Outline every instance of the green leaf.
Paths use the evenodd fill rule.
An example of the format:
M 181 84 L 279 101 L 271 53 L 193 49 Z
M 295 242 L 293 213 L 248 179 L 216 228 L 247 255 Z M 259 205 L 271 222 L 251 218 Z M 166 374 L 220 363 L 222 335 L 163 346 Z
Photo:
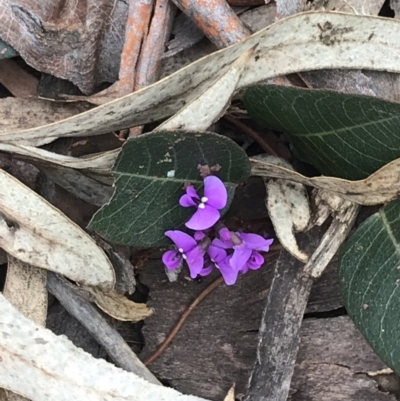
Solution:
M 251 116 L 260 123 L 270 128 L 287 133 L 299 158 L 313 165 L 324 175 L 331 175 L 349 179 L 363 179 L 389 162 L 400 157 L 400 104 L 394 103 L 371 97 L 339 93 L 331 91 L 311 90 L 289 87 L 264 85 L 249 88 L 244 95 L 244 103 Z
M 360 225 L 344 246 L 341 254 L 339 274 L 341 279 L 341 288 L 344 302 L 348 312 L 356 325 L 382 360 L 396 372 L 400 374 L 400 344 L 399 340 L 400 326 L 400 200 L 395 200 L 388 204 L 377 213 L 373 215 Z
M 184 192 L 184 185 L 188 182 L 192 183 L 197 190 L 201 190 L 202 182 L 198 168 L 198 164 L 218 167 L 215 174 L 223 180 L 229 195 L 228 206 L 232 199 L 236 185 L 244 182 L 250 174 L 250 166 L 246 153 L 236 144 L 226 137 L 214 133 L 204 132 L 200 133 L 183 131 L 161 131 L 143 135 L 128 141 L 124 146 L 115 165 L 115 181 L 116 191 L 111 201 L 96 213 L 89 226 L 111 241 L 139 247 L 150 247 L 170 243 L 165 239 L 164 232 L 169 229 L 184 229 L 184 224 L 194 212 L 194 208 L 184 208 L 179 205 L 179 198 Z

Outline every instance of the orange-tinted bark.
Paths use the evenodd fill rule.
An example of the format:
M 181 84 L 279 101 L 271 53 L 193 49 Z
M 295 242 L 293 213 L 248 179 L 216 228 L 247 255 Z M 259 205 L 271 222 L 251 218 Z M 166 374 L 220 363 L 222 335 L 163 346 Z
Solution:
M 130 0 L 126 28 L 125 40 L 121 56 L 121 62 L 119 74 L 118 92 L 121 96 L 133 92 L 135 85 L 135 71 L 143 41 L 147 35 L 154 4 L 154 0 Z
M 151 20 L 150 28 L 147 36 L 144 41 L 137 66 L 136 70 L 135 91 L 149 85 L 157 81 L 159 77 L 161 61 L 161 57 L 165 51 L 165 47 L 170 35 L 175 14 L 176 8 L 170 0 L 157 0 L 155 5 L 154 14 Z
M 249 29 L 239 19 L 225 0 L 172 0 L 183 12 L 189 16 L 210 40 L 219 48 L 223 48 L 234 44 L 248 37 L 251 33 Z

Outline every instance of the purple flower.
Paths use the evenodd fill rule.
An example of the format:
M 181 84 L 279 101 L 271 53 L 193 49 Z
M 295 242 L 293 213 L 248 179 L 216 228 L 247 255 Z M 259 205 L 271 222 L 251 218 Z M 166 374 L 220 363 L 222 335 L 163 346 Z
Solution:
M 170 230 L 164 233 L 168 237 L 174 242 L 177 247 L 177 250 L 166 251 L 162 257 L 162 261 L 167 268 L 172 270 L 178 268 L 184 260 L 185 260 L 189 268 L 191 278 L 195 278 L 203 269 L 204 263 L 204 252 L 197 243 L 196 240 L 189 235 L 179 230 Z
M 223 276 L 224 280 L 227 285 L 231 285 L 235 284 L 239 272 L 232 268 L 229 262 L 230 257 L 225 250 L 216 246 L 210 245 L 207 252 L 211 260 L 220 271 L 222 276 Z
M 222 181 L 217 176 L 208 176 L 204 178 L 204 196 L 200 198 L 193 186 L 188 186 L 184 195 L 180 198 L 179 202 L 181 206 L 186 207 L 196 206 L 197 210 L 185 225 L 189 228 L 195 230 L 204 230 L 210 228 L 217 222 L 220 217 L 219 209 L 221 209 L 225 207 L 227 203 L 227 191 Z
M 254 270 L 259 268 L 263 264 L 264 260 L 263 256 L 258 251 L 268 252 L 270 246 L 274 240 L 272 239 L 266 239 L 259 235 L 251 233 L 243 233 L 238 232 L 234 233 L 231 233 L 231 239 L 229 240 L 224 239 L 222 240 L 217 238 L 213 240 L 212 245 L 220 248 L 227 249 L 233 248 L 234 252 L 229 262 L 232 268 L 238 271 L 246 272 L 250 269 Z

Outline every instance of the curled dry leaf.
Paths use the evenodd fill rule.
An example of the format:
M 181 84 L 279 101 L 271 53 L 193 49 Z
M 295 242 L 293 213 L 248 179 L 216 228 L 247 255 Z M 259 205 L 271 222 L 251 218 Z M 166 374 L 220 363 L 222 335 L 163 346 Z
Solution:
M 94 295 L 96 305 L 106 313 L 117 320 L 137 322 L 150 316 L 154 313 L 154 309 L 149 307 L 143 303 L 135 303 L 124 296 L 113 290 L 107 293 L 103 292 L 97 288 L 85 287 L 90 293 Z
M 224 401 L 235 401 L 235 384 L 233 384 L 231 388 L 229 390 L 225 398 L 224 397 Z
M 231 98 L 235 90 L 244 68 L 254 49 L 251 49 L 243 54 L 228 67 L 222 76 L 210 83 L 209 87 L 205 88 L 203 93 L 193 100 L 171 118 L 159 126 L 155 131 L 164 130 L 169 130 L 184 129 L 196 131 L 201 131 L 205 130 L 224 113 L 230 103 Z
M 63 121 L 50 125 L 18 132 L 10 132 L 0 135 L 0 140 L 21 144 L 37 146 L 50 142 L 59 137 L 96 135 L 164 119 L 179 111 L 183 106 L 197 97 L 203 92 L 210 79 L 216 79 L 223 75 L 226 67 L 230 65 L 242 54 L 258 44 L 257 48 L 251 56 L 239 81 L 237 89 L 243 88 L 273 77 L 301 71 L 331 68 L 380 70 L 392 72 L 400 72 L 400 67 L 397 56 L 400 51 L 400 45 L 397 39 L 400 34 L 400 22 L 396 20 L 337 13 L 311 13 L 298 14 L 280 21 L 262 30 L 239 43 L 205 57 L 164 79 L 150 86 L 119 99 Z M 321 33 L 320 26 L 331 27 Z
M 269 162 L 251 157 L 252 174 L 267 178 L 279 178 L 325 190 L 338 195 L 347 200 L 362 205 L 374 205 L 388 202 L 398 197 L 400 193 L 400 158 L 389 163 L 365 179 L 356 181 L 351 181 L 334 177 L 323 176 L 310 178 L 283 166 L 279 166 Z
M 113 193 L 113 188 L 84 175 L 80 172 L 70 168 L 65 168 L 60 166 L 54 167 L 46 166 L 48 167 L 37 166 L 39 170 L 48 176 L 51 180 L 76 196 L 91 204 L 101 206 L 109 201 Z
M 289 182 L 281 179 L 270 179 L 263 177 L 265 182 L 267 194 L 266 205 L 277 236 L 283 247 L 291 254 L 302 262 L 307 262 L 309 256 L 299 249 L 294 233 L 305 230 L 309 224 L 310 218 L 310 208 L 305 187 L 301 184 Z M 284 160 L 274 156 L 261 156 L 260 159 L 267 161 L 272 164 L 278 164 L 288 169 L 292 169 L 291 165 Z
M 18 392 L 35 401 L 52 401 L 56 399 L 60 401 L 124 401 L 131 399 L 137 401 L 206 401 L 202 398 L 182 394 L 172 389 L 148 382 L 134 374 L 122 370 L 103 360 L 94 358 L 83 350 L 76 347 L 64 336 L 57 336 L 49 330 L 39 327 L 20 313 L 0 293 L 0 347 L 1 351 L 0 368 L 0 386 Z
M 37 267 L 51 270 L 64 275 L 73 280 L 91 286 L 99 286 L 106 290 L 112 290 L 115 281 L 114 272 L 108 259 L 102 250 L 96 245 L 95 241 L 78 226 L 70 220 L 57 209 L 5 171 L 0 170 L 0 185 L 2 189 L 0 193 L 0 246 L 8 253 L 18 259 Z
M 37 324 L 44 327 L 46 323 L 47 314 L 48 298 L 46 283 L 47 271 L 43 269 L 32 266 L 8 255 L 8 263 L 6 280 L 3 292 L 4 297 L 25 316 L 33 321 Z

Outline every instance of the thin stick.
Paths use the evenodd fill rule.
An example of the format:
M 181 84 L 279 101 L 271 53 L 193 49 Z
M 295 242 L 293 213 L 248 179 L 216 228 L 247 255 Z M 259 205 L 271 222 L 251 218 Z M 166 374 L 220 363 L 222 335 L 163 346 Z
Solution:
M 227 113 L 224 117 L 224 118 L 233 124 L 244 132 L 248 135 L 259 144 L 266 153 L 276 156 L 278 156 L 276 152 L 272 149 L 262 136 L 256 131 L 249 127 L 245 124 L 228 114 Z
M 148 365 L 151 363 L 162 354 L 177 334 L 190 314 L 197 305 L 210 293 L 222 283 L 224 277 L 219 277 L 203 290 L 185 310 L 166 338 L 161 344 L 157 350 L 152 353 L 149 357 L 144 360 L 144 364 Z
M 250 31 L 233 11 L 229 5 L 225 0 L 172 0 L 182 11 L 190 17 L 209 39 L 212 42 L 220 49 L 237 43 L 251 35 Z

